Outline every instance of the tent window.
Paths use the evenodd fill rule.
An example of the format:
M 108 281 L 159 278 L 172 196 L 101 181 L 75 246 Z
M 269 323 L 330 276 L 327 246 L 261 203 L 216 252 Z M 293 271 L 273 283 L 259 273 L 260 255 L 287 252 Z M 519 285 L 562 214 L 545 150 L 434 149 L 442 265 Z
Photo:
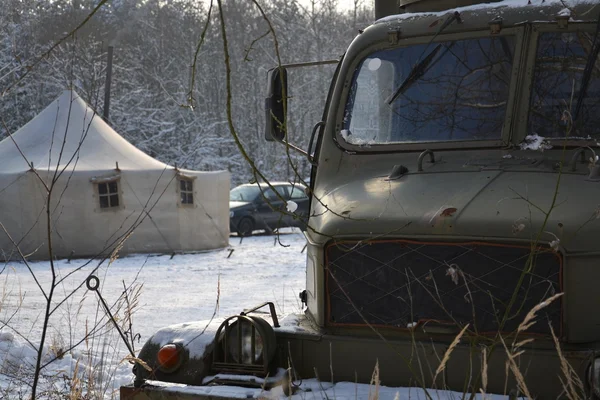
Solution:
M 98 183 L 98 189 L 100 208 L 106 208 L 117 207 L 119 206 L 118 183 L 117 181 L 111 181 L 109 182 Z
M 179 180 L 180 184 L 180 194 L 181 204 L 193 204 L 193 180 L 181 179 Z

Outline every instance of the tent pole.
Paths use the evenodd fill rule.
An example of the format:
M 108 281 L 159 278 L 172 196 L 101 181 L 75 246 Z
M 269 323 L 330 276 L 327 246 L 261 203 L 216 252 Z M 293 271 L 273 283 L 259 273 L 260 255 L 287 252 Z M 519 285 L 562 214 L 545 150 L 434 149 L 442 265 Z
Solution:
M 112 74 L 112 66 L 113 50 L 113 46 L 108 46 L 107 59 L 107 69 L 106 76 L 105 91 L 103 113 L 103 119 L 108 123 L 109 112 L 110 102 L 110 90 Z

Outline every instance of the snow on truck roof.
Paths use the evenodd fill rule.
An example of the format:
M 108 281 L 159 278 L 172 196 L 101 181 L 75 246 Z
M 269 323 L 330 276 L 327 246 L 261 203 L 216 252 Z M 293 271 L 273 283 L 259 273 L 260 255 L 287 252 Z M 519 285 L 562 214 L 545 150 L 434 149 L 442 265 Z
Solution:
M 588 20 L 594 21 L 599 13 L 590 13 L 591 9 L 599 5 L 598 1 L 592 0 L 510 0 L 505 0 L 500 2 L 488 3 L 482 3 L 449 9 L 441 11 L 405 13 L 387 16 L 374 21 L 374 25 L 383 23 L 404 22 L 411 20 L 423 20 L 424 26 L 430 30 L 436 31 L 438 27 L 425 24 L 430 19 L 432 23 L 437 18 L 442 17 L 452 12 L 458 11 L 461 15 L 482 16 L 490 20 L 497 15 L 510 17 L 512 25 L 520 18 L 522 22 L 531 22 L 535 21 L 544 22 L 554 22 L 558 13 L 565 14 L 578 21 Z M 534 17 L 532 20 L 532 12 Z

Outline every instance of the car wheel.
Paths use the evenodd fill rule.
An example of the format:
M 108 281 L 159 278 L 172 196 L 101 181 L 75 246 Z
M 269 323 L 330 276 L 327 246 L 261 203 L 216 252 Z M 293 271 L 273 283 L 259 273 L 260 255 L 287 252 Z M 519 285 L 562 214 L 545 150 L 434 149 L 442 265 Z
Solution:
M 237 232 L 239 236 L 251 236 L 254 229 L 254 222 L 249 218 L 243 218 L 238 224 L 237 228 Z

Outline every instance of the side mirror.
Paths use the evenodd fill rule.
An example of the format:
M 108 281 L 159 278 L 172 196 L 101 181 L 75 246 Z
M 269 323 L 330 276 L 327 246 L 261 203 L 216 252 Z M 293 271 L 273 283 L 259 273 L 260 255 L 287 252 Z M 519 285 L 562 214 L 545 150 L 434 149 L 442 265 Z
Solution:
M 286 121 L 287 99 L 287 70 L 283 67 L 276 67 L 268 71 L 268 82 L 267 97 L 265 101 L 266 122 L 265 131 L 265 140 L 270 141 L 283 141 L 286 136 Z

